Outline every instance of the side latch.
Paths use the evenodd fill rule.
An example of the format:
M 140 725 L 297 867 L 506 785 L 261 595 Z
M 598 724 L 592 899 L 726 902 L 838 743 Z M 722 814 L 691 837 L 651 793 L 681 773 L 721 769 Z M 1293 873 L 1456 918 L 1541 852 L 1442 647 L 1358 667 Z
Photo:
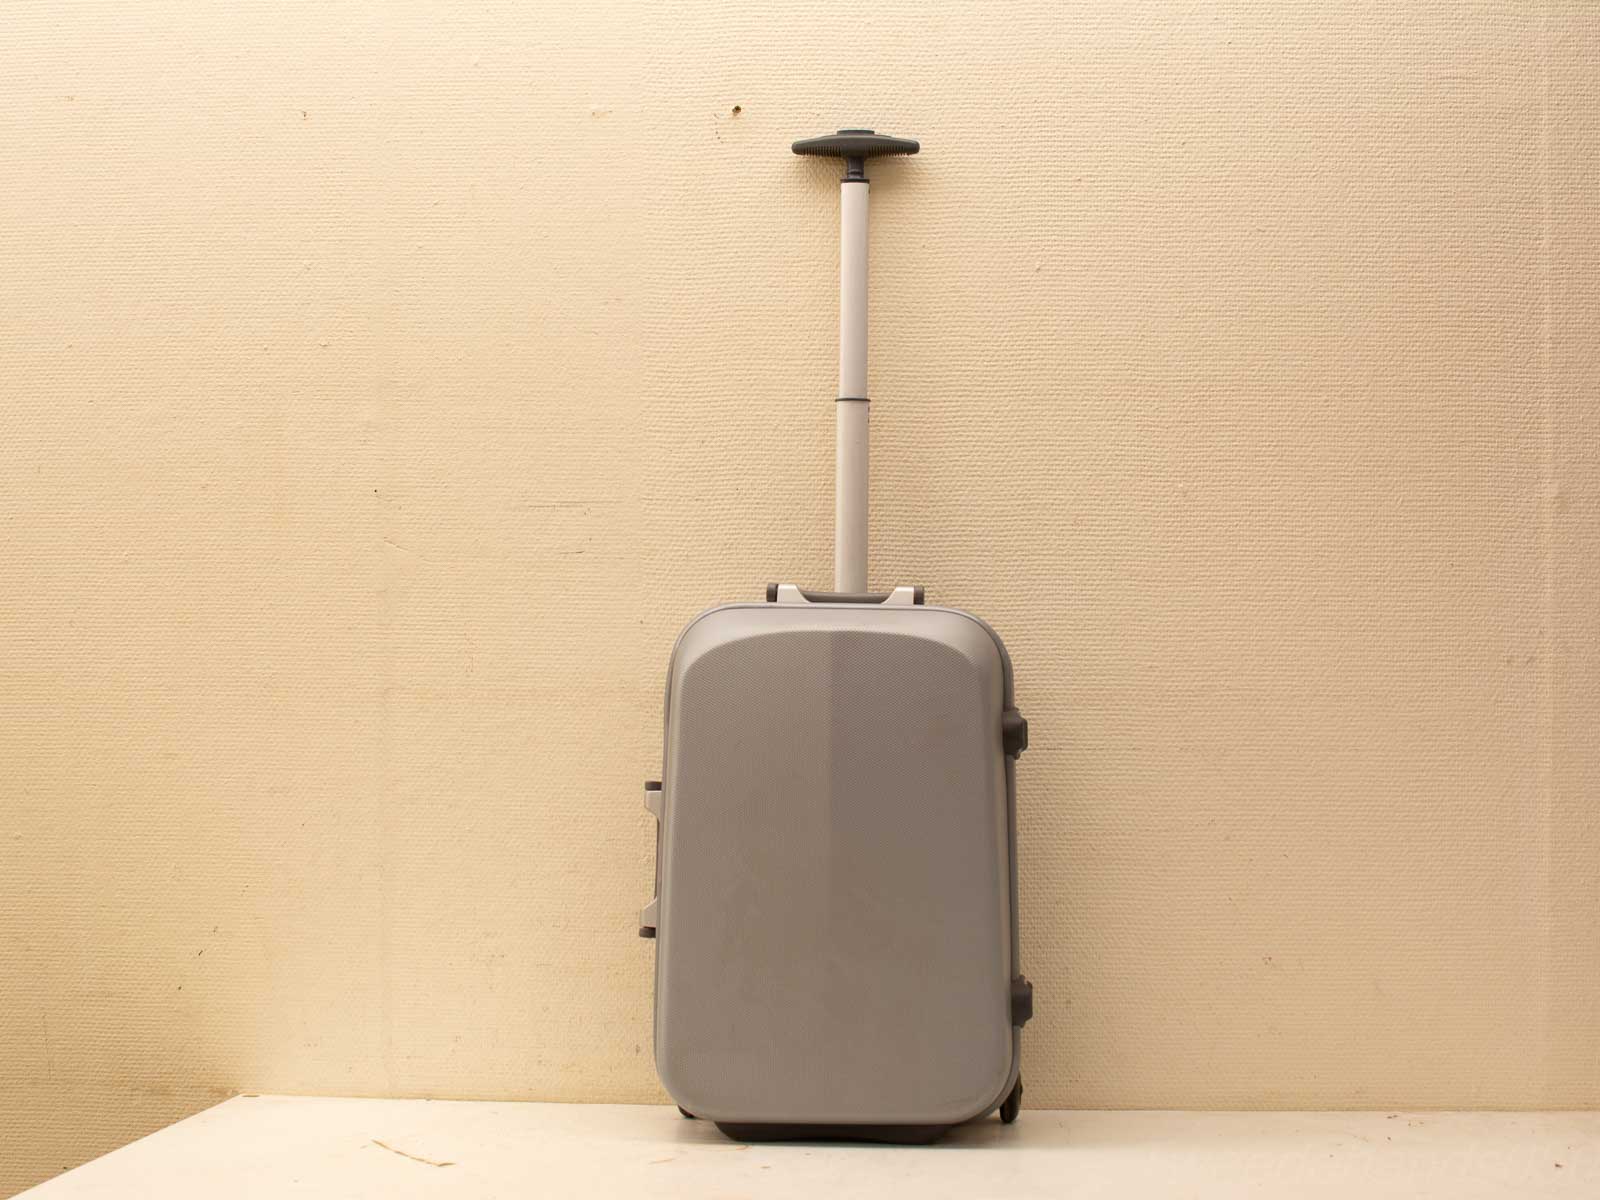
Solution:
M 1024 976 L 1018 975 L 1011 982 L 1011 1024 L 1019 1029 L 1030 1020 L 1033 1014 L 1033 989 L 1031 984 Z
M 649 781 L 645 783 L 644 806 L 656 819 L 655 891 L 651 900 L 641 911 L 639 925 L 639 937 L 653 939 L 657 936 L 661 873 L 662 785 L 660 781 Z
M 1002 738 L 1004 753 L 1013 758 L 1019 757 L 1028 748 L 1028 722 L 1016 708 L 1007 707 L 1002 714 Z

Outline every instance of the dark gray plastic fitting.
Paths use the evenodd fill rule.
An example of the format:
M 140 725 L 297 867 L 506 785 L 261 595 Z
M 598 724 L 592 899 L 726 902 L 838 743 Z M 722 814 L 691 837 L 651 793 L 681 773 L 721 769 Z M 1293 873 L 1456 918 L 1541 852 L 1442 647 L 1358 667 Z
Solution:
M 891 155 L 911 155 L 919 152 L 920 146 L 916 140 L 878 134 L 871 129 L 842 129 L 833 134 L 795 141 L 791 147 L 795 154 L 812 156 L 839 157 L 845 160 L 847 181 L 867 182 L 863 167 L 867 158 Z

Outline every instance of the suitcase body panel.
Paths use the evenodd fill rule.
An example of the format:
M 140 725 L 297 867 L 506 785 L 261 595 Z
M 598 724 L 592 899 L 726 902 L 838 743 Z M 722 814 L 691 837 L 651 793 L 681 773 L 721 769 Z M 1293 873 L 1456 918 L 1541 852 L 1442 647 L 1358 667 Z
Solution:
M 1010 660 L 994 631 L 969 613 L 920 605 L 773 603 L 723 605 L 696 618 L 677 639 L 668 676 L 658 869 L 655 1049 L 659 1076 L 678 1105 L 710 1120 L 762 1125 L 941 1126 L 989 1113 L 1017 1079 L 1020 1030 L 1013 1025 L 1012 982 L 1017 975 L 1014 770 L 1002 738 L 1002 718 L 1012 701 Z

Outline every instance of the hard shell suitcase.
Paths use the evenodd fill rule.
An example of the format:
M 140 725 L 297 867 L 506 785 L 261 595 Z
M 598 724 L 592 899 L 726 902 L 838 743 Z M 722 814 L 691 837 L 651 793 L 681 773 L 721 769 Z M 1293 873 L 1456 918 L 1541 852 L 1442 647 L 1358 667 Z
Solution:
M 735 1137 L 852 1137 L 898 1141 L 929 1141 L 953 1125 L 993 1112 L 1014 1121 L 1020 1102 L 1020 1033 L 1032 1010 L 1032 989 L 1019 970 L 1014 763 L 1027 744 L 1027 727 L 1014 703 L 1011 661 L 997 634 L 977 616 L 925 603 L 921 587 L 866 592 L 866 157 L 917 152 L 917 143 L 856 129 L 794 145 L 796 153 L 842 156 L 841 383 L 837 415 L 835 593 L 769 584 L 765 602 L 724 604 L 690 621 L 673 648 L 667 683 L 663 778 L 646 786 L 645 806 L 658 818 L 656 894 L 642 914 L 640 934 L 656 939 L 655 1056 L 662 1083 L 686 1114 L 709 1118 Z

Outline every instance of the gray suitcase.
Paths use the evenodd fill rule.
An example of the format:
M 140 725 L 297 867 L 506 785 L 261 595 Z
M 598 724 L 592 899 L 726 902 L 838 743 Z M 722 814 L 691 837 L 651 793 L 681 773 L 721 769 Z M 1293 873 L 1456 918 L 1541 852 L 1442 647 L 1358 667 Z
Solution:
M 1026 746 L 1027 726 L 1014 704 L 1011 662 L 995 631 L 970 613 L 926 604 L 920 587 L 866 593 L 866 157 L 917 152 L 917 143 L 855 129 L 794 145 L 796 153 L 842 156 L 841 369 L 836 481 L 836 589 L 832 594 L 770 584 L 765 602 L 726 604 L 695 617 L 676 640 L 668 671 L 663 779 L 646 785 L 646 808 L 658 818 L 656 893 L 641 915 L 641 935 L 656 938 L 655 1055 L 661 1081 L 686 1114 L 710 1119 L 737 1138 L 838 1137 L 920 1142 L 995 1110 L 1009 1123 L 1020 1109 L 1020 1033 L 1032 1010 L 1031 987 L 1019 971 L 1014 761 Z

